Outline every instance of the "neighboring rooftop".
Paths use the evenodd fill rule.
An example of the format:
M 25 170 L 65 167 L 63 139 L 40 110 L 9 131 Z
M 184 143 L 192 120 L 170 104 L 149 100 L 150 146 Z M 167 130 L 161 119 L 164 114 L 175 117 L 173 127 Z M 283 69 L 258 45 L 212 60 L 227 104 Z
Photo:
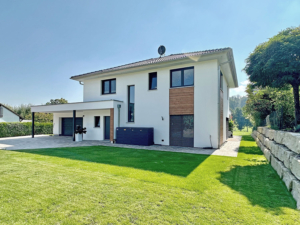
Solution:
M 232 50 L 231 48 L 227 47 L 225 48 L 213 49 L 209 50 L 199 51 L 184 53 L 173 54 L 166 56 L 148 59 L 146 60 L 136 62 L 123 65 L 105 69 L 87 73 L 74 76 L 73 76 L 69 79 L 72 79 L 82 77 L 93 74 L 94 73 L 104 73 L 114 71 L 136 67 L 163 62 L 175 60 L 186 58 L 194 56 L 210 54 L 217 53 L 228 50 Z
M 19 115 L 9 108 L 3 104 L 0 103 L 0 107 L 4 107 L 5 108 L 14 114 L 19 117 L 19 118 L 21 122 L 24 118 Z

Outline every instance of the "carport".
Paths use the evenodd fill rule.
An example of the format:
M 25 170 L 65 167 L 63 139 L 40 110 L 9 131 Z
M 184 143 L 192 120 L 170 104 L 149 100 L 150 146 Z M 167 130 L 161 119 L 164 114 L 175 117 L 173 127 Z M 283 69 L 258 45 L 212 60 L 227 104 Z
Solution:
M 72 115 L 72 117 L 66 118 L 62 118 L 66 120 L 61 120 L 57 126 L 62 127 L 64 130 L 68 125 L 68 134 L 73 136 L 73 141 L 75 141 L 75 136 L 76 124 L 80 124 L 80 118 L 88 120 L 94 119 L 94 116 L 90 113 L 101 110 L 108 112 L 106 117 L 109 118 L 109 137 L 110 141 L 114 141 L 116 135 L 115 133 L 116 127 L 120 122 L 120 113 L 121 109 L 122 101 L 114 100 L 101 100 L 103 101 L 80 102 L 76 103 L 72 103 L 53 105 L 40 105 L 31 107 L 32 117 L 32 138 L 34 138 L 34 132 L 35 114 L 36 112 L 47 113 L 54 113 L 54 115 L 60 113 L 64 113 L 68 115 Z M 89 128 L 90 128 L 89 132 L 96 132 L 94 128 L 96 128 L 92 124 L 88 124 Z M 76 117 L 79 112 L 83 117 Z M 70 124 L 71 126 L 71 134 L 70 131 Z

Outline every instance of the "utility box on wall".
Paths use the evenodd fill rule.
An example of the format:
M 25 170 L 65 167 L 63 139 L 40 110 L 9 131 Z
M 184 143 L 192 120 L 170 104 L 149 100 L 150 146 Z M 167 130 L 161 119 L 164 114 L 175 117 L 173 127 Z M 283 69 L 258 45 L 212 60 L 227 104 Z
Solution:
M 154 128 L 140 127 L 117 127 L 116 130 L 117 139 L 116 142 L 118 144 L 122 144 L 141 145 L 147 146 L 155 144 L 154 143 Z

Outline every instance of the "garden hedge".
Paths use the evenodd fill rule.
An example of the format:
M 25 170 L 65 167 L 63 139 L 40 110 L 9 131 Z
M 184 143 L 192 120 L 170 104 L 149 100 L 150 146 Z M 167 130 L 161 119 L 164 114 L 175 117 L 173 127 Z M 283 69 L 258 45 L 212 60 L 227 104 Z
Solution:
M 14 122 L 12 123 L 0 123 L 0 137 L 7 137 L 22 136 L 31 135 L 32 129 L 32 123 L 30 122 L 21 123 L 19 122 Z M 40 123 L 36 122 L 35 125 L 35 134 L 53 134 L 53 123 Z

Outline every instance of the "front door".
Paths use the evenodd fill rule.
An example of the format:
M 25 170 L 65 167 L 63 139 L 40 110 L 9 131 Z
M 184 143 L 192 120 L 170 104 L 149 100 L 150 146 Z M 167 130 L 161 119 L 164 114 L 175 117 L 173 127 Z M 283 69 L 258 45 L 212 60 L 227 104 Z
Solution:
M 110 116 L 105 116 L 104 119 L 104 139 L 110 139 Z
M 192 115 L 173 115 L 175 116 L 170 116 L 170 145 L 173 146 L 193 147 L 194 145 L 194 116 Z

